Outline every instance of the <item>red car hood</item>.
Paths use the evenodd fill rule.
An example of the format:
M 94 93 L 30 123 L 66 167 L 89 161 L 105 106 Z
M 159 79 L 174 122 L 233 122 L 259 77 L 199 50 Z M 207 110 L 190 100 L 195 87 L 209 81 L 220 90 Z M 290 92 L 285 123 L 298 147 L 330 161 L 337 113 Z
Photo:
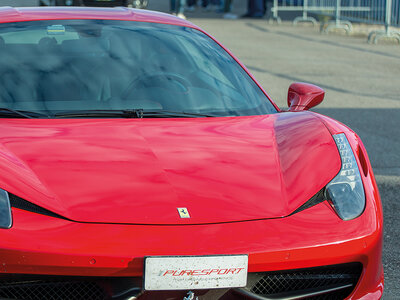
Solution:
M 310 198 L 323 187 L 338 173 L 341 163 L 335 143 L 328 130 L 311 112 L 297 113 L 283 113 L 264 116 L 211 118 L 151 119 L 70 119 L 66 120 L 20 119 L 2 119 L 0 133 L 0 187 L 22 198 L 74 221 L 138 224 L 194 224 L 239 221 L 287 216 Z M 177 208 L 187 208 L 191 218 L 180 218 Z

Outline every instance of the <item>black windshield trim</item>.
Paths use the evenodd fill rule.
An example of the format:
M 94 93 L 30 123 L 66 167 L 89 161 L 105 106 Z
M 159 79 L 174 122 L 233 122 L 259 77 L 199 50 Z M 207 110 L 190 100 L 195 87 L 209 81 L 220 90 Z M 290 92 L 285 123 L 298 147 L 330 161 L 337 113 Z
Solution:
M 35 118 L 44 117 L 48 118 L 51 117 L 47 115 L 42 113 L 32 111 L 20 110 L 16 110 L 9 108 L 4 107 L 0 107 L 0 115 L 2 116 L 6 115 L 2 113 L 6 113 L 7 115 L 11 114 L 15 117 L 17 116 L 19 117 L 31 119 Z

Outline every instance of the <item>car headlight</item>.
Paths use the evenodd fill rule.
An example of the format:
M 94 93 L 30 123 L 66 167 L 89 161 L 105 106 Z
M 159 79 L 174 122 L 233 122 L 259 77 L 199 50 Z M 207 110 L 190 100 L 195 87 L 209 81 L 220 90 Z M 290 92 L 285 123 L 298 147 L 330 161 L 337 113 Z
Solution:
M 1 189 L 0 190 L 0 228 L 7 228 L 5 229 L 11 228 L 12 223 L 12 219 L 10 203 L 9 199 L 8 194 L 7 192 Z
M 365 195 L 362 181 L 359 169 L 352 149 L 344 133 L 333 135 L 333 136 L 340 154 L 342 165 L 339 174 L 331 181 L 330 181 L 326 187 L 325 192 L 326 197 L 340 218 L 344 220 L 351 220 L 361 215 L 365 207 Z

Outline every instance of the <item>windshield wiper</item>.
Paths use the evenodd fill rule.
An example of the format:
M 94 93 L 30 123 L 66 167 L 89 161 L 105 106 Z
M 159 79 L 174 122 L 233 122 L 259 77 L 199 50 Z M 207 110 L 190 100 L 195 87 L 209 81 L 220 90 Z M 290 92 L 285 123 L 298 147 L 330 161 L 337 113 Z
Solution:
M 157 118 L 180 117 L 187 117 L 185 118 L 194 117 L 213 117 L 210 115 L 197 113 L 181 112 L 177 111 L 161 110 L 156 110 L 152 111 L 140 109 L 127 109 L 123 110 L 92 110 L 82 111 L 84 110 L 76 111 L 72 111 L 60 112 L 53 115 L 57 118 L 61 118 L 66 117 L 66 118 L 83 117 L 109 117 L 132 118 L 140 118 L 153 117 Z
M 164 118 L 173 117 L 184 117 L 188 118 L 193 117 L 214 117 L 213 115 L 198 113 L 179 111 L 159 110 L 150 111 L 148 110 L 142 110 L 142 116 L 140 117 L 157 117 L 161 118 L 166 117 Z
M 0 114 L 4 116 L 8 115 L 19 116 L 25 118 L 34 119 L 32 118 L 39 117 L 44 117 L 49 118 L 49 116 L 48 115 L 32 111 L 28 111 L 16 110 L 9 108 L 4 107 L 0 107 Z
M 128 109 L 124 110 L 100 110 L 94 109 L 96 110 L 88 110 L 68 111 L 56 113 L 55 112 L 54 117 L 58 118 L 62 118 L 64 117 L 69 118 L 73 118 L 98 117 L 109 117 L 132 118 L 141 118 L 140 114 L 140 110 L 132 110 Z

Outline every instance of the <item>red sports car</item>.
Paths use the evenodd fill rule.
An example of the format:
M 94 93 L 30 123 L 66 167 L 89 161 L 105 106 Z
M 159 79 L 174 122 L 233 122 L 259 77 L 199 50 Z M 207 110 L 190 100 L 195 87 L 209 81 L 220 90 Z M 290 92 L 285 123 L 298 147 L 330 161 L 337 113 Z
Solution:
M 379 299 L 383 293 L 382 244 L 382 207 L 376 183 L 366 151 L 358 135 L 340 122 L 307 110 L 323 101 L 324 90 L 310 84 L 295 83 L 288 89 L 288 111 L 280 110 L 242 64 L 227 50 L 203 30 L 188 22 L 165 14 L 121 8 L 0 8 L 0 298 L 13 299 L 278 299 Z

